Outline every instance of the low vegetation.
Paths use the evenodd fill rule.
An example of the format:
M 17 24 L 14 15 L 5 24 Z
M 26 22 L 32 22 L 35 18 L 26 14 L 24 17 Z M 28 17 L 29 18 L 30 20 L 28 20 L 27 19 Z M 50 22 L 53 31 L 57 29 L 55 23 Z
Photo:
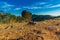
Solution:
M 9 13 L 4 13 L 2 10 L 0 13 L 0 40 L 60 40 L 60 18 L 59 17 L 49 16 L 42 16 L 38 15 L 40 16 L 37 15 L 33 16 L 32 13 L 25 10 L 23 11 L 22 12 L 22 16 L 16 16 Z M 38 19 L 38 17 L 39 17 L 39 18 Z M 37 19 L 36 20 L 36 18 L 37 18 Z M 42 20 L 44 21 L 41 21 Z
M 11 24 L 13 23 L 6 25 L 8 24 L 0 24 L 0 40 L 60 40 L 60 23 L 59 24 L 60 20 L 60 17 L 59 19 L 55 19 L 47 20 L 39 22 L 35 22 L 35 25 L 33 22 L 33 24 L 25 22 L 17 23 Z M 59 25 L 57 25 L 58 23 Z
M 24 11 L 23 10 L 21 14 L 23 15 L 21 16 L 12 15 L 11 13 L 6 13 L 2 11 L 0 11 L 0 23 L 7 23 L 16 22 L 14 23 L 19 22 L 17 23 L 24 21 L 31 21 L 32 19 L 32 13 L 29 12 L 25 10 Z

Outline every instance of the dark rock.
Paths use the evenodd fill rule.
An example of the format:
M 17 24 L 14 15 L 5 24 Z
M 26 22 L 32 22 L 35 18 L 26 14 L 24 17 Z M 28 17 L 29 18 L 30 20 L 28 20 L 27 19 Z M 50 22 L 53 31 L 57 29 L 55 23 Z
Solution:
M 45 29 L 51 31 L 56 30 L 50 27 L 46 27 Z
M 33 30 L 33 32 L 35 32 L 37 34 L 41 34 L 41 32 L 37 30 Z
M 56 32 L 55 31 L 56 35 L 60 35 L 60 32 Z
M 28 25 L 35 25 L 37 23 L 31 22 L 29 22 Z
M 59 26 L 60 24 L 60 23 L 57 23 L 54 25 Z
M 8 29 L 13 28 L 13 26 L 8 26 L 4 29 Z
M 25 40 L 22 38 L 17 38 L 15 39 L 8 39 L 11 40 Z

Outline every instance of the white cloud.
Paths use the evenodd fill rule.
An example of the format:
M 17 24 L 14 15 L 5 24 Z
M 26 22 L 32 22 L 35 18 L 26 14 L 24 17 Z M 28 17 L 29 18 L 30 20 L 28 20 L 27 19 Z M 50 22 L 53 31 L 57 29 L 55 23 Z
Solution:
M 51 8 L 60 7 L 60 4 L 55 4 L 57 5 L 48 6 L 48 8 Z
M 12 9 L 15 5 L 10 4 L 6 2 L 0 2 L 0 8 L 1 8 L 5 11 L 7 11 L 12 10 Z
M 16 5 L 9 4 L 5 2 L 2 3 L 5 5 L 0 4 L 2 5 L 2 8 L 14 7 Z
M 45 7 L 47 7 L 48 8 L 54 4 L 49 4 L 44 6 Z
M 33 6 L 29 7 L 22 7 L 25 9 L 41 9 L 41 7 L 36 6 Z
M 16 8 L 13 10 L 20 10 L 22 8 Z
M 47 2 L 38 2 L 34 4 L 31 5 L 34 6 L 40 6 L 42 8 L 51 8 L 60 7 L 60 4 L 54 4 Z M 52 0 L 50 1 L 55 1 L 53 0 Z M 42 5 L 44 6 L 41 6 Z
M 43 5 L 47 3 L 45 2 L 42 2 L 38 4 Z
M 44 5 L 48 3 L 46 2 L 38 2 L 34 4 L 35 6 L 40 5 Z

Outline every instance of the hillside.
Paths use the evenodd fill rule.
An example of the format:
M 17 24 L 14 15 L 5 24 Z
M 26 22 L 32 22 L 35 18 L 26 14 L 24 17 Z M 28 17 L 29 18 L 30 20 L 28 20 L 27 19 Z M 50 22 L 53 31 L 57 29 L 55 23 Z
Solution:
M 42 21 L 51 19 L 60 18 L 60 16 L 56 16 L 46 15 L 32 15 L 32 21 Z
M 60 18 L 56 19 L 52 19 L 39 22 L 31 23 L 33 24 L 25 22 L 17 23 L 13 23 L 9 24 L 11 23 L 7 24 L 0 24 L 0 40 L 60 40 Z

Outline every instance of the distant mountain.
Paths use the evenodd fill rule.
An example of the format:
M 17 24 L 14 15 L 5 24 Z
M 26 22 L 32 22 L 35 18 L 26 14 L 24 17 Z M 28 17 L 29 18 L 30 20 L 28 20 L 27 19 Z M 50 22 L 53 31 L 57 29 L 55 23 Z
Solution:
M 35 21 L 42 21 L 52 19 L 56 18 L 60 18 L 60 16 L 54 17 L 56 16 L 46 15 L 32 15 L 32 20 Z

